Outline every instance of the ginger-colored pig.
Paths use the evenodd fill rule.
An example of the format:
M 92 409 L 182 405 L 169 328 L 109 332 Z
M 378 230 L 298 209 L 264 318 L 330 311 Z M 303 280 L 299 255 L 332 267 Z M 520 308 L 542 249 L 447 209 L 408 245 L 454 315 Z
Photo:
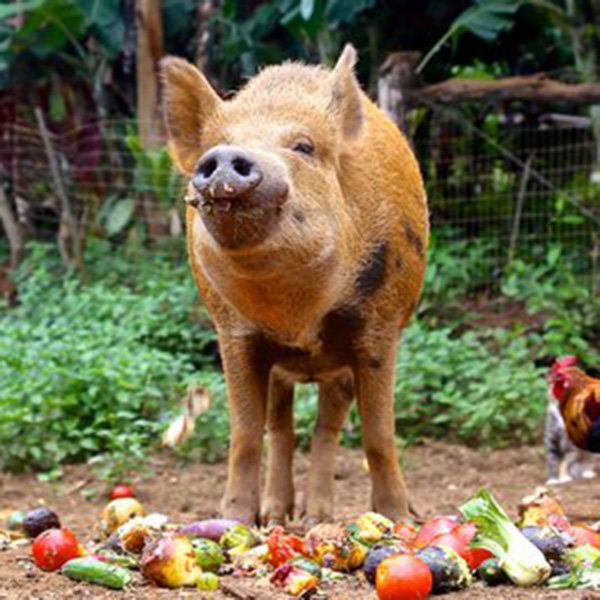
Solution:
M 355 396 L 362 421 L 362 438 L 372 480 L 372 508 L 395 520 L 407 515 L 407 495 L 395 448 L 394 399 L 395 360 L 400 333 L 414 312 L 422 284 L 428 235 L 428 212 L 422 179 L 414 156 L 405 138 L 385 115 L 362 92 L 354 74 L 355 50 L 347 45 L 333 70 L 293 62 L 265 68 L 230 100 L 222 101 L 199 70 L 180 58 L 168 57 L 161 62 L 165 117 L 172 157 L 189 178 L 187 201 L 187 243 L 192 273 L 217 327 L 231 410 L 231 438 L 227 483 L 221 514 L 250 523 L 259 518 L 271 524 L 284 522 L 294 509 L 293 463 L 293 387 L 295 382 L 318 382 L 319 416 L 313 440 L 304 514 L 307 525 L 333 518 L 334 459 L 340 431 Z M 270 438 L 265 492 L 261 497 L 258 489 L 264 427 Z

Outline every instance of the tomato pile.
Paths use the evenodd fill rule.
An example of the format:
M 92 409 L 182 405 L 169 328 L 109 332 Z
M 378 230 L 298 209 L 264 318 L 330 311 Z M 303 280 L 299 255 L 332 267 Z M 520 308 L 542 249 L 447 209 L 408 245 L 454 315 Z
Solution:
M 43 571 L 58 571 L 70 578 L 119 590 L 148 580 L 158 586 L 172 588 L 191 586 L 204 590 L 218 589 L 222 576 L 268 579 L 270 585 L 292 596 L 308 597 L 318 592 L 325 596 L 344 582 L 354 588 L 373 586 L 380 600 L 423 600 L 435 594 L 466 589 L 478 579 L 485 585 L 520 584 L 511 567 L 509 554 L 516 549 L 507 547 L 495 554 L 485 519 L 466 520 L 467 505 L 477 501 L 477 497 L 461 507 L 462 516 L 436 515 L 418 527 L 408 522 L 395 523 L 376 513 L 367 513 L 347 523 L 317 525 L 301 536 L 281 528 L 257 529 L 232 520 L 211 519 L 185 524 L 171 523 L 166 515 L 148 514 L 129 486 L 119 485 L 110 493 L 110 501 L 102 511 L 92 540 L 83 545 L 71 530 L 61 525 L 59 517 L 48 506 L 10 515 L 6 524 L 11 536 L 30 538 L 34 564 Z M 557 588 L 580 587 L 600 587 L 600 527 L 581 524 L 571 525 L 557 501 L 545 491 L 524 500 L 517 525 L 509 524 L 526 548 L 537 548 L 548 570 L 535 584 Z M 498 506 L 499 518 L 508 518 Z

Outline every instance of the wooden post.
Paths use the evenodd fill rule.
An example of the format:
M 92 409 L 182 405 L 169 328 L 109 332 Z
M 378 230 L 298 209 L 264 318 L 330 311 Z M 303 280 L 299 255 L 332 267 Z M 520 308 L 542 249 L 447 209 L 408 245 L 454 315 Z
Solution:
M 158 97 L 158 63 L 163 54 L 163 38 L 161 4 L 161 0 L 136 0 L 137 36 L 136 72 L 137 78 L 137 112 L 139 136 L 141 144 L 145 151 L 153 151 L 164 145 L 164 136 L 162 131 Z M 165 216 L 162 212 L 154 190 L 143 190 L 140 195 L 147 226 L 148 234 L 150 241 L 154 242 L 166 232 L 167 225 Z
M 160 0 L 137 0 L 137 59 L 136 64 L 137 86 L 137 105 L 138 123 L 140 140 L 145 149 L 151 150 L 161 147 L 165 141 L 161 128 L 161 122 L 158 110 L 158 88 L 157 65 L 163 54 L 163 39 L 161 5 Z
M 217 8 L 215 0 L 201 0 L 198 4 L 198 8 L 196 17 L 197 21 L 197 44 L 195 60 L 196 65 L 201 72 L 207 77 L 209 77 L 209 58 L 208 54 L 210 38 L 210 31 L 209 22 L 212 15 L 216 12 Z
M 395 52 L 389 55 L 379 70 L 378 89 L 378 104 L 407 136 L 409 132 L 407 120 L 406 92 L 414 84 L 414 70 L 420 59 L 420 52 Z
M 17 268 L 24 258 L 25 250 L 24 236 L 16 215 L 9 202 L 3 186 L 3 179 L 0 177 L 0 219 L 9 242 L 10 250 L 10 260 L 9 269 L 13 270 Z
M 538 103 L 546 103 L 567 102 L 574 105 L 583 105 L 596 104 L 600 102 L 600 83 L 590 83 L 570 84 L 550 79 L 543 73 L 533 75 L 509 77 L 496 80 L 476 80 L 455 78 L 421 88 L 410 90 L 406 97 L 412 106 L 422 104 L 426 105 L 439 104 L 455 104 L 459 102 L 476 101 L 496 102 L 511 100 L 526 100 Z
M 508 258 L 510 263 L 515 258 L 524 204 L 525 203 L 527 188 L 530 176 L 532 162 L 535 156 L 535 152 L 532 152 L 526 160 L 517 197 L 510 238 Z
M 56 194 L 60 202 L 60 225 L 58 239 L 59 249 L 66 267 L 70 269 L 75 267 L 82 277 L 84 274 L 84 265 L 81 233 L 78 229 L 76 217 L 71 206 L 70 200 L 63 181 L 59 162 L 50 137 L 43 114 L 40 108 L 36 106 L 35 113 L 48 162 Z

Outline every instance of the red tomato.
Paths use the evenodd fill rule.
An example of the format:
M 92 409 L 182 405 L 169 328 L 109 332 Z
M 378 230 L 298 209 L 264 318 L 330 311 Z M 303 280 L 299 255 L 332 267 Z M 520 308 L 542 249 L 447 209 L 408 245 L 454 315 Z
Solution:
M 600 534 L 587 525 L 581 524 L 571 526 L 570 533 L 574 540 L 576 546 L 588 544 L 600 549 Z
M 451 531 L 459 525 L 457 518 L 452 516 L 436 516 L 425 523 L 417 535 L 414 541 L 414 545 L 418 548 L 428 546 L 435 537 Z
M 80 555 L 80 550 L 78 541 L 74 534 L 68 529 L 64 528 L 60 529 L 54 528 L 45 531 L 37 536 L 32 546 L 32 551 L 35 564 L 40 568 L 46 570 L 58 570 L 64 563 Z
M 110 494 L 110 499 L 113 500 L 124 498 L 129 498 L 127 497 L 135 498 L 135 494 L 132 488 L 125 484 L 117 484 L 113 489 Z
M 399 523 L 394 525 L 393 530 L 396 536 L 398 536 L 401 540 L 405 542 L 410 543 L 414 540 L 417 534 L 415 529 L 412 525 L 405 523 Z
M 466 559 L 470 569 L 475 570 L 486 560 L 494 557 L 493 553 L 483 548 L 468 548 L 468 554 Z
M 427 564 L 416 556 L 404 554 L 387 558 L 381 562 L 377 569 L 376 576 L 376 588 L 379 600 L 425 600 L 429 595 L 433 586 L 433 579 L 432 574 Z

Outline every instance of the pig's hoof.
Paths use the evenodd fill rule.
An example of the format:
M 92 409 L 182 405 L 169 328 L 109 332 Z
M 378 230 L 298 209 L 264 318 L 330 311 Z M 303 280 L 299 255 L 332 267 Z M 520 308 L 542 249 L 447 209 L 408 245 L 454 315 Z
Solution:
M 308 531 L 320 523 L 319 519 L 315 517 L 305 517 L 302 522 L 304 530 Z
M 288 502 L 284 503 L 273 500 L 267 499 L 264 501 L 261 513 L 261 522 L 265 527 L 283 526 L 286 522 L 286 517 L 293 518 L 294 507 L 293 504 Z
M 307 531 L 312 528 L 319 524 L 333 522 L 333 515 L 325 511 L 321 511 L 317 513 L 306 514 L 302 519 L 303 528 Z
M 239 521 L 249 526 L 253 526 L 257 524 L 259 515 L 257 509 L 249 505 L 245 505 L 241 502 L 236 502 L 224 501 L 222 505 L 221 516 L 226 519 L 230 519 Z
M 250 511 L 244 511 L 236 510 L 234 511 L 221 511 L 221 517 L 225 519 L 229 519 L 233 520 L 238 521 L 250 527 L 253 527 L 259 524 L 258 514 Z
M 408 507 L 404 502 L 387 502 L 372 502 L 372 510 L 382 515 L 395 522 L 405 521 L 410 518 Z
M 275 516 L 268 516 L 264 515 L 266 516 L 261 516 L 261 523 L 263 527 L 270 529 L 279 526 L 285 526 L 286 522 L 285 517 Z

